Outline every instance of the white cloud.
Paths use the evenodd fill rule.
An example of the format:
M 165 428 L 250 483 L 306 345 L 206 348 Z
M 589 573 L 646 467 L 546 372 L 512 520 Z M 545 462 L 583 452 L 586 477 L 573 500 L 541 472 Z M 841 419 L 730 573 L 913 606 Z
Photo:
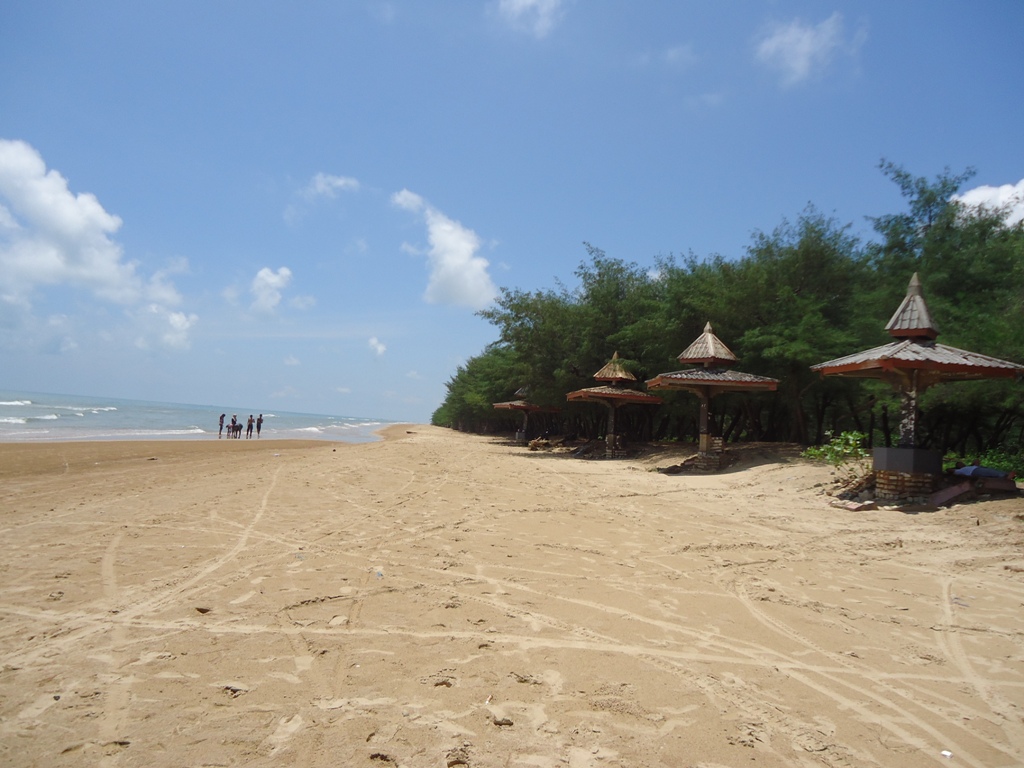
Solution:
M 525 30 L 538 39 L 544 38 L 553 30 L 564 14 L 564 0 L 499 0 L 498 5 L 499 15 L 514 28 Z
M 281 267 L 276 272 L 264 266 L 253 279 L 250 288 L 254 300 L 251 305 L 252 310 L 262 313 L 269 313 L 274 311 L 280 302 L 281 298 L 281 292 L 290 282 L 292 275 L 291 271 L 286 267 Z
M 21 322 L 31 323 L 32 302 L 39 292 L 51 287 L 66 287 L 87 291 L 100 300 L 126 306 L 130 317 L 157 315 L 159 319 L 144 326 L 162 346 L 182 349 L 188 347 L 188 333 L 199 318 L 168 309 L 183 301 L 169 276 L 189 270 L 186 260 L 180 259 L 147 279 L 138 273 L 138 264 L 125 260 L 121 245 L 113 237 L 123 224 L 118 216 L 108 213 L 93 194 L 72 192 L 66 179 L 55 169 L 48 170 L 40 154 L 26 142 L 0 139 L 0 300 L 6 308 L 18 310 Z
M 429 247 L 427 254 L 430 272 L 424 298 L 429 303 L 463 306 L 473 309 L 483 309 L 497 296 L 497 290 L 488 273 L 489 262 L 477 254 L 482 242 L 474 231 L 453 220 L 411 191 L 404 189 L 392 196 L 392 202 L 403 209 L 422 215 L 426 224 Z M 404 243 L 401 248 L 407 252 L 416 250 Z
M 1013 225 L 1024 220 L 1024 178 L 1015 185 L 1007 184 L 996 186 L 983 185 L 953 197 L 967 206 L 1001 210 L 1005 209 L 1007 213 L 1005 221 L 1007 225 Z
M 15 231 L 21 228 L 8 209 L 2 204 L 0 204 L 0 230 L 4 230 Z
M 386 346 L 379 341 L 377 337 L 371 337 L 368 341 L 369 347 L 379 356 L 383 355 L 386 351 Z
M 342 191 L 358 191 L 361 185 L 359 181 L 352 177 L 342 176 L 318 172 L 309 181 L 306 185 L 297 191 L 298 202 L 289 203 L 284 209 L 283 216 L 286 223 L 291 226 L 297 225 L 306 214 L 311 206 L 319 199 L 333 199 Z
M 35 149 L 21 141 L 0 140 L 0 199 L 5 200 L 0 237 L 0 289 L 25 297 L 37 286 L 65 284 L 90 290 L 98 297 L 120 303 L 139 301 L 145 291 L 142 281 L 136 274 L 136 265 L 122 261 L 122 247 L 110 237 L 123 225 L 120 218 L 105 211 L 95 196 L 87 193 L 73 194 L 63 176 L 55 170 L 47 171 L 43 159 Z
M 419 212 L 425 207 L 425 201 L 421 196 L 406 189 L 393 194 L 391 199 L 394 204 L 406 210 L 413 212 Z
M 169 310 L 160 304 L 148 304 L 141 312 L 132 312 L 134 325 L 142 331 L 135 340 L 135 346 L 146 351 L 152 346 L 151 339 L 156 339 L 161 346 L 171 349 L 186 350 L 190 347 L 189 333 L 198 322 L 198 315 Z
M 221 295 L 228 304 L 235 305 L 239 304 L 240 291 L 237 285 L 228 285 L 222 290 Z
M 321 197 L 335 198 L 338 192 L 347 190 L 356 191 L 361 187 L 356 178 L 326 174 L 319 171 L 310 181 L 302 191 L 302 196 L 309 200 Z
M 300 361 L 296 357 L 289 355 L 283 361 L 286 366 L 296 366 L 300 365 Z
M 816 26 L 797 19 L 788 23 L 778 23 L 771 26 L 757 45 L 756 54 L 760 61 L 780 72 L 784 86 L 792 86 L 818 75 L 827 67 L 837 52 L 846 51 L 853 53 L 862 41 L 861 36 L 848 46 L 843 39 L 843 19 L 840 13 L 836 12 Z
M 188 334 L 198 321 L 198 317 L 194 314 L 187 314 L 175 311 L 166 313 L 166 319 L 167 327 L 160 338 L 167 347 L 186 349 L 190 346 Z
M 351 388 L 345 387 L 336 387 L 334 390 L 340 394 L 349 394 L 352 392 Z

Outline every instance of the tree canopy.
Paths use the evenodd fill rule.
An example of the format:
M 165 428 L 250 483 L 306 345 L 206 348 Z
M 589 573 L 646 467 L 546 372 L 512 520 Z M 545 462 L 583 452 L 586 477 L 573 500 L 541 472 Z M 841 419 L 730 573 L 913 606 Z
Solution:
M 874 444 L 889 444 L 898 406 L 895 393 L 879 382 L 823 379 L 809 369 L 811 365 L 887 342 L 884 325 L 901 301 L 912 273 L 918 272 L 943 343 L 1024 363 L 1024 224 L 1008 225 L 1006 210 L 967 207 L 954 197 L 974 171 L 955 174 L 946 169 L 933 180 L 918 177 L 885 160 L 879 169 L 900 188 L 907 210 L 870 219 L 878 239 L 862 243 L 845 225 L 809 206 L 793 222 L 784 221 L 770 233 L 757 232 L 741 258 L 659 255 L 647 266 L 609 256 L 586 242 L 587 257 L 575 271 L 576 287 L 530 292 L 504 287 L 494 305 L 479 313 L 498 329 L 498 340 L 455 372 L 433 423 L 477 432 L 517 429 L 520 415 L 494 411 L 492 406 L 525 386 L 533 403 L 560 408 L 560 415 L 544 419 L 536 428 L 598 436 L 604 428 L 604 409 L 566 401 L 566 393 L 595 384 L 591 377 L 616 353 L 640 380 L 681 367 L 676 358 L 711 320 L 717 335 L 740 357 L 740 370 L 781 380 L 776 394 L 722 396 L 715 401 L 716 430 L 728 439 L 784 440 L 818 444 L 827 433 L 853 429 L 867 433 Z M 1024 386 L 1005 381 L 942 385 L 929 390 L 921 401 L 920 438 L 923 445 L 966 452 L 1024 445 Z M 632 406 L 618 424 L 634 438 L 695 438 L 697 400 L 683 393 L 670 393 L 660 408 Z

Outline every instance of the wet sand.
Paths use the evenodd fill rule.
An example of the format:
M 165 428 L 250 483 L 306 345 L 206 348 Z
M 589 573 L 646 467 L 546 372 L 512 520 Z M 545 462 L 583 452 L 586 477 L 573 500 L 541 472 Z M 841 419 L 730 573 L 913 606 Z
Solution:
M 587 766 L 1014 766 L 1024 764 L 1024 499 L 993 499 L 930 512 L 846 511 L 827 506 L 829 471 L 784 448 L 747 450 L 730 470 L 714 477 L 652 472 L 679 460 L 669 452 L 618 461 L 580 460 L 426 426 L 401 426 L 376 443 L 241 441 L 0 444 L 0 763 L 6 766 Z

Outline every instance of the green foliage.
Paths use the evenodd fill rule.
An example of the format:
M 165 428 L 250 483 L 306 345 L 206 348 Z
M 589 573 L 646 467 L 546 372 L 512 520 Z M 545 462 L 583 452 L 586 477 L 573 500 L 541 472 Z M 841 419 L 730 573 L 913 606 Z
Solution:
M 515 356 L 510 349 L 492 345 L 481 355 L 471 358 L 465 365 L 460 367 L 446 385 L 448 394 L 444 402 L 432 416 L 432 424 L 470 430 L 479 430 L 486 425 L 499 422 L 508 418 L 508 414 L 497 414 L 492 403 L 512 399 L 515 388 Z
M 803 451 L 802 455 L 807 458 L 824 461 L 837 468 L 850 462 L 867 458 L 870 454 L 866 447 L 867 434 L 854 431 L 840 433 L 837 437 L 828 432 L 829 441 L 823 445 L 809 447 Z
M 824 461 L 834 467 L 843 479 L 850 479 L 864 474 L 867 470 L 867 459 L 871 456 L 870 452 L 866 447 L 867 435 L 860 432 L 851 431 L 844 432 L 837 436 L 827 433 L 829 440 L 824 445 L 808 447 L 802 454 L 806 458 Z
M 947 454 L 943 460 L 944 467 L 948 469 L 957 463 L 972 464 L 976 459 L 979 465 L 1008 472 L 1015 472 L 1018 478 L 1024 476 L 1024 449 L 1018 445 L 1012 445 L 1005 447 L 996 447 L 983 452 L 976 457 L 969 458 L 953 454 Z
M 1024 223 L 1006 224 L 1006 211 L 968 208 L 953 197 L 974 173 L 944 171 L 932 180 L 916 176 L 885 160 L 880 167 L 905 197 L 905 210 L 871 218 L 878 240 L 864 243 L 850 234 L 849 226 L 808 207 L 792 222 L 784 221 L 770 233 L 757 232 L 741 258 L 659 255 L 650 267 L 611 257 L 588 243 L 573 286 L 534 291 L 504 288 L 494 305 L 479 314 L 497 327 L 499 341 L 457 370 L 433 421 L 478 430 L 513 428 L 516 415 L 493 410 L 493 402 L 512 399 L 517 388 L 528 387 L 532 403 L 560 407 L 563 430 L 593 436 L 603 431 L 606 411 L 591 403 L 566 403 L 566 393 L 596 384 L 592 377 L 616 352 L 640 381 L 681 367 L 676 358 L 711 321 L 717 335 L 741 358 L 739 370 L 780 380 L 776 394 L 728 394 L 715 398 L 712 408 L 713 429 L 727 439 L 781 440 L 818 444 L 826 434 L 864 433 L 867 445 L 890 444 L 899 418 L 899 401 L 888 387 L 878 382 L 816 376 L 810 365 L 889 342 L 883 327 L 902 299 L 912 273 L 918 272 L 944 344 L 1024 362 Z M 1008 380 L 944 385 L 930 388 L 920 400 L 919 434 L 923 446 L 976 454 L 1024 441 L 1024 387 Z M 617 414 L 617 430 L 628 437 L 695 439 L 697 400 L 691 394 L 667 392 L 659 410 L 627 405 Z

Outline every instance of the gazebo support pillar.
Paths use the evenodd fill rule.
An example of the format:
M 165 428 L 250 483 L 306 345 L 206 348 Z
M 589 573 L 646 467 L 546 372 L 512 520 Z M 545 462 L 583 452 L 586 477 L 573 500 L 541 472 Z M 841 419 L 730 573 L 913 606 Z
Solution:
M 712 436 L 710 426 L 710 391 L 703 390 L 698 393 L 699 403 L 699 429 L 698 452 L 694 465 L 698 469 L 702 471 L 717 471 L 721 469 L 724 455 L 722 440 Z
M 701 454 L 710 453 L 710 433 L 709 424 L 710 406 L 709 397 L 703 393 L 699 395 L 699 436 L 698 449 Z
M 615 424 L 616 408 L 612 403 L 608 403 L 608 424 L 605 437 L 606 447 L 606 457 L 610 458 L 614 456 L 616 439 L 615 436 Z
M 911 448 L 916 445 L 918 380 L 917 369 L 911 373 L 908 385 L 901 389 L 900 395 L 901 399 L 900 418 L 898 445 L 903 448 Z

